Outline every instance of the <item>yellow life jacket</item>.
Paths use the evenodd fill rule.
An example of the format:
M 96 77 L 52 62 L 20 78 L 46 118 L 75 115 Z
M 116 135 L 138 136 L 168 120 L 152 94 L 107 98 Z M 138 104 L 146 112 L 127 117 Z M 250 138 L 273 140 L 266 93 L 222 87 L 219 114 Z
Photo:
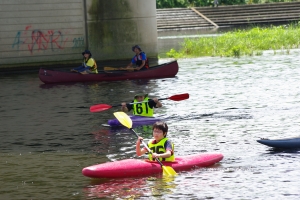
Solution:
M 147 97 L 142 101 L 146 101 L 148 102 L 141 103 L 137 103 L 135 102 L 139 102 L 135 99 L 134 98 L 134 103 L 135 103 L 137 104 L 133 104 L 133 115 L 136 115 L 149 117 L 153 117 L 154 111 L 153 111 L 154 109 L 149 107 L 148 100 L 150 99 Z
M 148 142 L 148 146 L 153 153 L 159 153 L 157 154 L 165 153 L 166 151 L 166 149 L 164 147 L 165 142 L 169 139 L 167 138 L 163 138 L 162 140 L 155 144 L 152 144 L 152 141 L 150 141 Z M 172 147 L 173 155 L 169 156 L 171 157 L 165 158 L 159 158 L 160 161 L 173 161 L 175 160 L 174 151 L 174 145 L 172 142 Z M 149 155 L 149 160 L 156 160 L 152 158 L 152 154 L 150 152 Z
M 96 61 L 92 58 L 90 58 L 87 60 L 86 61 L 84 57 L 84 63 L 85 65 L 90 67 L 90 69 L 89 70 L 93 73 L 98 74 Z

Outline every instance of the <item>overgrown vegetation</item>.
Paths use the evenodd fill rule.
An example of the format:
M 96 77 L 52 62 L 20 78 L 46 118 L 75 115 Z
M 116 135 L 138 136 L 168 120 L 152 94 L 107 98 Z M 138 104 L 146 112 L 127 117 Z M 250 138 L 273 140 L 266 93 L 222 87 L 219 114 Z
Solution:
M 273 50 L 276 54 L 275 50 L 283 49 L 289 52 L 290 49 L 296 48 L 300 48 L 300 21 L 298 24 L 294 24 L 281 26 L 272 26 L 268 28 L 255 27 L 249 30 L 239 30 L 228 32 L 216 37 L 203 37 L 195 39 L 184 39 L 182 50 L 178 51 L 171 49 L 167 54 L 168 57 L 177 58 L 211 56 L 238 57 L 246 55 L 248 56 L 257 55 L 261 55 L 263 50 Z
M 194 7 L 209 6 L 213 6 L 214 2 L 214 0 L 156 0 L 156 3 L 157 9 L 164 8 L 177 8 Z M 294 0 L 217 0 L 219 1 L 219 5 L 237 5 L 246 4 L 261 3 L 265 3 L 284 2 L 291 2 Z

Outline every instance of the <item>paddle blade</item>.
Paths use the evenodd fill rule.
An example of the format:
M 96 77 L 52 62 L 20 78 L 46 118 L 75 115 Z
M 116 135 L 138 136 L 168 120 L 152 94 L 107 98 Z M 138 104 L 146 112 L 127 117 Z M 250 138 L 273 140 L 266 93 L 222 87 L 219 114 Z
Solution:
M 184 100 L 189 98 L 189 94 L 187 93 L 182 94 L 174 95 L 168 98 L 169 99 L 175 101 L 179 101 Z
M 176 172 L 172 167 L 168 166 L 162 166 L 163 171 L 163 175 L 174 176 L 178 175 L 177 174 Z
M 125 113 L 123 112 L 114 112 L 115 117 L 116 117 L 121 124 L 130 129 L 132 128 L 132 121 L 129 116 Z
M 103 104 L 96 104 L 98 105 L 94 105 L 90 107 L 90 112 L 98 112 L 110 109 L 111 108 L 113 107 L 111 105 Z

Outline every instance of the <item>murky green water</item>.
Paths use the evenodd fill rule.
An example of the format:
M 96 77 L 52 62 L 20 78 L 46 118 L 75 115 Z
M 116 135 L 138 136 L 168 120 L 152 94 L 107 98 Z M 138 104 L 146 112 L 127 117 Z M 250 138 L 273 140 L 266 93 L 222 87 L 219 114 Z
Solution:
M 132 81 L 43 85 L 36 74 L 12 75 L 1 75 L 0 136 L 1 184 L 0 199 L 98 199 L 102 198 L 113 199 L 124 199 L 128 198 L 147 199 L 296 199 L 300 197 L 299 188 L 300 178 L 298 170 L 299 151 L 275 151 L 256 142 L 260 138 L 281 138 L 298 136 L 300 128 L 300 89 L 299 82 L 300 72 L 299 49 L 288 53 L 279 51 L 275 56 L 272 51 L 265 52 L 263 56 L 242 58 L 203 58 L 179 60 L 180 70 L 175 78 L 143 81 Z M 89 106 L 101 103 L 114 105 L 124 101 L 130 101 L 133 95 L 142 90 L 148 92 L 150 97 L 164 98 L 175 94 L 190 93 L 190 99 L 177 102 L 169 100 L 163 101 L 163 108 L 156 110 L 156 115 L 167 119 L 170 137 L 174 141 L 177 155 L 185 155 L 206 152 L 220 152 L 224 154 L 224 160 L 214 167 L 181 172 L 174 180 L 156 177 L 93 180 L 83 176 L 81 172 L 82 168 L 93 164 L 130 158 L 135 158 L 135 136 L 127 129 L 110 129 L 100 125 L 106 123 L 118 109 L 114 108 L 100 113 L 89 113 Z M 148 127 L 142 127 L 135 130 L 146 139 L 152 137 Z

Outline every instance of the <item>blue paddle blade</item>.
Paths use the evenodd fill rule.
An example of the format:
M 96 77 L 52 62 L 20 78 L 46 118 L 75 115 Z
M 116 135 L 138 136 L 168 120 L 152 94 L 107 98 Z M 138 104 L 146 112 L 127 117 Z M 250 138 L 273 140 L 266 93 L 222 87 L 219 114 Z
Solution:
M 132 128 L 132 121 L 128 115 L 126 113 L 122 112 L 115 112 L 114 114 L 115 116 L 121 124 L 130 129 Z

